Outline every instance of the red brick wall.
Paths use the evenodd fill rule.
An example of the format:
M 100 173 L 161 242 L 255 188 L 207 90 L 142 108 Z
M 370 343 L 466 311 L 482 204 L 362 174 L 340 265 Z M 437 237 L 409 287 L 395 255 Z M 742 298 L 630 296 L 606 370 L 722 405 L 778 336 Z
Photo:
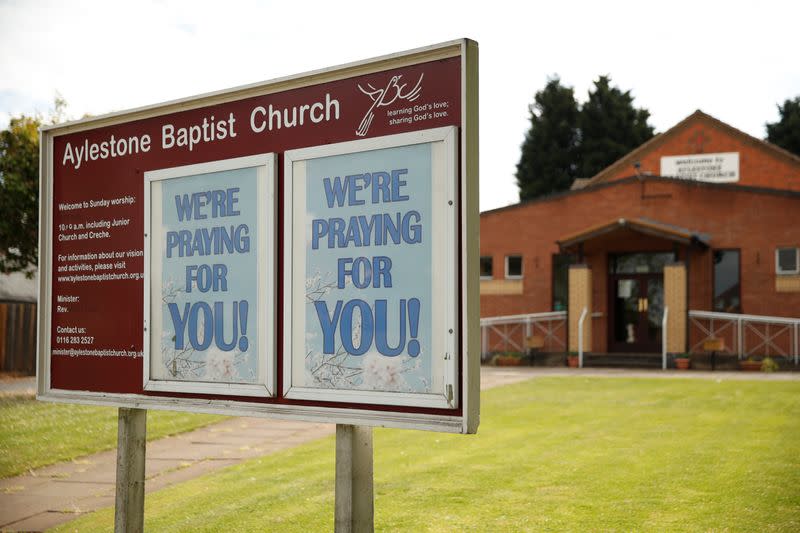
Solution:
M 800 246 L 800 196 L 758 193 L 681 181 L 644 179 L 617 183 L 589 191 L 578 191 L 555 198 L 488 212 L 481 215 L 481 256 L 493 256 L 495 279 L 503 279 L 505 255 L 521 253 L 523 257 L 523 294 L 514 296 L 481 295 L 481 317 L 550 311 L 552 298 L 552 255 L 558 252 L 558 239 L 619 218 L 646 218 L 709 235 L 712 249 L 740 248 L 742 312 L 750 314 L 800 317 L 800 293 L 778 293 L 775 289 L 775 249 L 779 246 Z M 609 253 L 664 250 L 673 251 L 673 243 L 625 231 L 598 239 L 585 245 L 586 261 L 593 270 L 594 310 L 602 312 L 604 317 L 594 321 L 595 340 L 593 350 L 606 350 L 607 266 Z M 712 251 L 692 250 L 689 270 L 690 310 L 710 310 L 712 297 Z
M 638 157 L 642 172 L 660 175 L 660 160 L 662 156 L 671 156 L 710 153 L 739 152 L 739 180 L 736 184 L 800 191 L 800 162 L 766 147 L 761 143 L 743 134 L 734 134 L 730 130 L 711 121 L 699 118 L 685 128 L 665 135 L 663 139 L 654 141 L 654 146 Z M 611 181 L 634 175 L 635 171 L 631 163 L 614 170 L 604 181 Z

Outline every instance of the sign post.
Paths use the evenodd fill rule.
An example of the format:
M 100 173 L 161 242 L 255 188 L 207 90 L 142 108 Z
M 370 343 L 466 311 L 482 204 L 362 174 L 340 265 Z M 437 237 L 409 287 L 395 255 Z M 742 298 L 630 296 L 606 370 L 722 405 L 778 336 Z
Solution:
M 130 533 L 143 531 L 144 515 L 145 466 L 146 448 L 146 422 L 147 410 L 132 408 L 118 408 L 118 432 L 115 511 L 114 530 L 118 533 Z
M 372 532 L 374 528 L 373 454 L 372 427 L 336 424 L 336 465 L 335 488 L 335 532 L 340 533 L 351 533 Z
M 136 531 L 131 514 L 141 514 L 146 408 L 337 423 L 337 522 L 358 529 L 372 521 L 372 426 L 472 434 L 479 425 L 478 162 L 478 45 L 464 39 L 187 99 L 43 128 L 41 135 L 40 282 L 37 398 L 49 401 L 120 407 L 117 527 Z

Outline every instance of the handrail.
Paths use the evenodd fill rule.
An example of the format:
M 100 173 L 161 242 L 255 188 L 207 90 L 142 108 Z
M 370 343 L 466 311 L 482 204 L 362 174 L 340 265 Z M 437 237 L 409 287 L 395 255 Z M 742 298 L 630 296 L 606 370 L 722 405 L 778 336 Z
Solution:
M 553 312 L 534 313 L 491 317 L 480 318 L 480 326 L 518 322 L 523 322 L 527 320 L 544 319 L 554 319 L 566 317 L 566 311 L 557 311 Z
M 668 306 L 664 306 L 664 311 L 662 319 L 662 326 L 661 330 L 662 334 L 662 369 L 666 371 L 667 365 L 667 348 L 668 326 L 667 328 L 669 310 Z
M 690 310 L 688 313 L 690 317 L 735 320 L 742 320 L 752 322 L 776 323 L 790 325 L 800 323 L 800 319 L 788 317 L 779 317 L 760 315 L 752 315 L 733 313 Z
M 578 335 L 579 337 L 578 342 L 579 368 L 583 368 L 583 329 L 584 321 L 588 313 L 587 307 L 584 307 L 580 316 L 578 324 Z

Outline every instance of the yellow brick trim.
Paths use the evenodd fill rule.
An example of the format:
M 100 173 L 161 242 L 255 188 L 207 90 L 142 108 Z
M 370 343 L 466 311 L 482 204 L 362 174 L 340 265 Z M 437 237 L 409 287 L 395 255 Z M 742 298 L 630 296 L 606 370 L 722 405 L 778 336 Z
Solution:
M 800 292 L 800 275 L 777 275 L 775 283 L 776 292 Z
M 480 295 L 523 295 L 523 280 L 480 280 Z
M 687 279 L 685 266 L 681 264 L 665 265 L 664 272 L 664 301 L 669 311 L 667 322 L 667 331 L 661 333 L 667 335 L 667 352 L 672 353 L 685 353 L 687 348 L 686 335 L 687 305 L 686 296 Z
M 583 326 L 584 337 L 583 342 L 584 352 L 593 350 L 592 341 L 592 277 L 591 270 L 584 266 L 572 266 L 569 270 L 569 293 L 568 310 L 569 332 L 569 351 L 578 352 L 578 328 L 580 316 L 585 307 L 588 311 L 588 315 L 584 321 Z

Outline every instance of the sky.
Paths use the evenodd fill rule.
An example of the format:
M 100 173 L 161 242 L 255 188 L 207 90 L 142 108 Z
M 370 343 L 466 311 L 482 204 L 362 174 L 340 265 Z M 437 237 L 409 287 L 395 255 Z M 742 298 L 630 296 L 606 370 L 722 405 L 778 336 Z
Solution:
M 518 202 L 518 191 L 514 176 L 522 142 L 529 125 L 529 104 L 551 76 L 559 75 L 563 84 L 573 87 L 580 103 L 598 76 L 608 74 L 621 90 L 630 90 L 636 106 L 648 109 L 657 132 L 663 132 L 698 109 L 758 138 L 765 138 L 765 123 L 778 120 L 777 104 L 800 95 L 799 27 L 800 1 L 724 1 L 554 1 L 550 2 L 393 1 L 200 1 L 140 0 L 134 1 L 0 0 L 0 128 L 5 128 L 11 116 L 51 111 L 56 93 L 66 98 L 68 118 L 123 110 L 352 62 L 466 37 L 480 43 L 480 209 L 487 210 Z

